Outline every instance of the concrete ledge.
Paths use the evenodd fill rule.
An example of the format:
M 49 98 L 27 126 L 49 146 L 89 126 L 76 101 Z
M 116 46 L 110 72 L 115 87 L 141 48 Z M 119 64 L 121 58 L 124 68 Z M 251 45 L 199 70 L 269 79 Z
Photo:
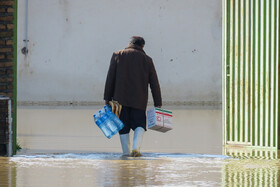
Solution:
M 40 106 L 45 107 L 43 106 L 52 107 L 91 107 L 100 106 L 104 105 L 104 102 L 88 101 L 18 101 L 17 103 L 19 107 L 38 106 Z M 221 109 L 222 107 L 222 102 L 220 101 L 182 101 L 184 102 L 178 101 L 167 101 L 162 103 L 164 108 L 175 109 L 173 108 L 180 109 Z M 148 102 L 148 107 L 153 107 L 153 102 Z

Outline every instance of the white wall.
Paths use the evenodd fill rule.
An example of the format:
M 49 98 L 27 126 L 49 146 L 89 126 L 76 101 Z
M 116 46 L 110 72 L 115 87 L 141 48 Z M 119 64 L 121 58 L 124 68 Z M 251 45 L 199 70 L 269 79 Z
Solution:
M 29 0 L 28 39 L 29 54 L 25 56 L 21 53 L 21 49 L 24 45 L 25 17 L 25 0 L 20 0 L 18 8 L 18 102 L 56 102 L 61 101 L 82 102 L 100 102 L 103 98 L 103 92 L 106 75 L 112 53 L 127 46 L 129 39 L 132 35 L 139 35 L 144 37 L 146 41 L 145 52 L 153 58 L 158 74 L 161 85 L 164 102 L 221 102 L 222 70 L 222 0 L 102 0 L 51 0 L 45 1 Z

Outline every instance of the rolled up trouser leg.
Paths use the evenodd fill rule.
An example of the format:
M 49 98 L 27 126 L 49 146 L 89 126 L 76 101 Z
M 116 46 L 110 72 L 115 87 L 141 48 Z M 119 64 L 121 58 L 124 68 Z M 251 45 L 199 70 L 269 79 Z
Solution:
M 125 134 L 120 134 L 120 139 L 123 152 L 123 155 L 129 155 L 130 153 L 130 142 L 129 133 Z
M 140 148 L 142 143 L 143 135 L 145 131 L 144 128 L 140 127 L 137 127 L 134 132 L 133 146 L 132 150 L 139 152 L 140 152 Z

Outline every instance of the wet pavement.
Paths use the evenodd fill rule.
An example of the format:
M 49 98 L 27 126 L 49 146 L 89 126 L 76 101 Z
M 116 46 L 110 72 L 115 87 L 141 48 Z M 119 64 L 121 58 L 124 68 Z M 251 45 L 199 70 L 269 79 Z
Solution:
M 237 148 L 223 150 L 222 141 L 221 110 L 190 110 L 184 109 L 174 110 L 174 130 L 164 133 L 149 131 L 145 134 L 142 148 L 143 158 L 122 157 L 120 151 L 121 147 L 117 135 L 110 140 L 106 139 L 93 122 L 92 115 L 96 109 L 71 109 L 21 108 L 18 112 L 18 138 L 20 145 L 24 148 L 16 156 L 9 158 L 0 157 L 0 187 L 47 187 L 51 186 L 68 187 L 106 186 L 110 187 L 127 186 L 280 186 L 280 167 L 279 152 L 272 150 L 249 150 Z

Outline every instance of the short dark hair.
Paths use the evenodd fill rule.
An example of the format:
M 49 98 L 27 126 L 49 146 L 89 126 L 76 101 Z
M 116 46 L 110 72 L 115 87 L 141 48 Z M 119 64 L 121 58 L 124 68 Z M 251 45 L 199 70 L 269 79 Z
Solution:
M 143 37 L 137 36 L 132 36 L 130 40 L 130 44 L 141 46 L 141 47 L 145 45 L 145 41 Z

